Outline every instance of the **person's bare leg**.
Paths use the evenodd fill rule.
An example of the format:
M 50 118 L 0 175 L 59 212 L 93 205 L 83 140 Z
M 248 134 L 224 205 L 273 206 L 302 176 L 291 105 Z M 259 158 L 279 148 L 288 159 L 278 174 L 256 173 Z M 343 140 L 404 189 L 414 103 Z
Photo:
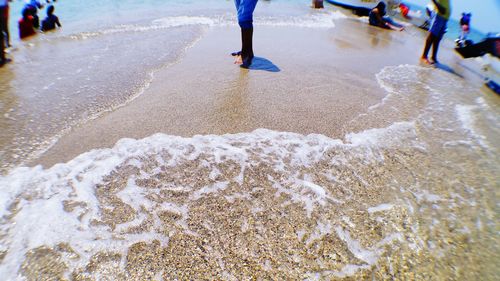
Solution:
M 389 23 L 387 25 L 391 30 L 398 31 L 403 31 L 404 29 L 404 27 L 398 27 Z
M 241 49 L 242 51 L 236 52 L 234 53 L 235 59 L 234 64 L 238 64 L 241 65 L 243 63 L 242 54 L 244 48 L 244 38 L 243 29 L 239 28 L 241 29 L 241 41 L 242 47 Z
M 249 68 L 252 63 L 253 57 L 254 59 L 253 46 L 253 27 L 249 27 L 251 28 L 242 28 L 242 39 L 243 44 L 241 56 L 242 60 L 242 64 L 240 66 L 243 68 Z
M 3 18 L 2 16 L 3 24 L 2 28 L 4 33 L 5 47 L 8 48 L 10 47 L 10 37 L 8 25 L 8 18 L 4 16 Z
M 439 47 L 440 41 L 441 41 L 441 37 L 435 37 L 434 39 L 433 46 L 432 59 L 432 63 L 439 63 L 437 59 L 437 55 Z
M 3 33 L 4 32 L 0 32 L 0 65 L 3 65 L 6 61 L 5 57 L 5 53 L 4 49 L 5 49 L 4 45 L 5 43 Z
M 432 43 L 433 45 L 434 39 L 434 35 L 431 33 L 429 33 L 428 37 L 427 37 L 423 53 L 421 59 L 421 61 L 427 64 L 431 64 L 429 60 L 428 59 L 428 54 L 430 50 Z
M 4 48 L 5 50 L 5 41 L 3 29 L 4 29 L 4 16 L 2 15 L 0 15 L 0 66 L 1 66 L 6 63 L 5 53 Z M 4 9 L 0 10 L 0 13 L 4 13 Z

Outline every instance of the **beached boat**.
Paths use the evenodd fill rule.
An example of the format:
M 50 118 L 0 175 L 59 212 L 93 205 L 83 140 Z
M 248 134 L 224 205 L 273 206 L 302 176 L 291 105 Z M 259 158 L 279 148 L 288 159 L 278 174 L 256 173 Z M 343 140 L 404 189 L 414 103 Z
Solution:
M 347 8 L 360 9 L 371 9 L 375 7 L 381 0 L 325 0 L 328 2 L 332 4 L 342 6 Z M 401 1 L 399 0 L 390 0 L 388 1 L 384 1 L 388 6 L 388 7 L 392 9 L 395 8 L 399 5 Z
M 470 58 L 478 58 L 482 66 L 482 71 L 485 78 L 487 86 L 489 87 L 497 93 L 500 94 L 500 33 L 495 35 L 491 35 L 481 42 L 461 47 L 457 47 L 455 50 L 465 59 Z

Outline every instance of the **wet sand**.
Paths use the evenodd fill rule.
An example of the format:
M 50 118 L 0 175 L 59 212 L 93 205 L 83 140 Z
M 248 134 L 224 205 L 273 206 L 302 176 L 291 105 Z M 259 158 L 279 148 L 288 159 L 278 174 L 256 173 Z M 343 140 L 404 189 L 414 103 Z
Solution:
M 499 133 L 493 129 L 490 136 L 473 126 L 472 112 L 498 113 L 496 96 L 477 101 L 480 82 L 461 67 L 450 49 L 450 42 L 444 42 L 440 58 L 455 74 L 445 74 L 411 66 L 382 70 L 385 66 L 416 65 L 426 34 L 414 29 L 401 33 L 377 29 L 355 19 L 345 19 L 332 29 L 255 26 L 256 69 L 244 70 L 233 64 L 229 54 L 240 45 L 237 27 L 211 27 L 177 64 L 156 72 L 149 88 L 132 102 L 70 131 L 34 163 L 48 167 L 61 162 L 50 170 L 19 170 L 10 178 L 23 188 L 10 207 L 7 220 L 15 221 L 6 233 L 11 237 L 8 251 L 2 252 L 5 264 L 16 266 L 13 270 L 29 279 L 71 278 L 75 280 L 89 280 L 99 275 L 118 280 L 169 279 L 214 279 L 237 280 L 252 279 L 371 280 L 492 279 L 498 272 L 494 262 L 498 257 L 496 185 L 497 149 L 494 143 L 488 144 Z M 43 222 L 51 222 L 51 228 L 39 236 L 45 239 L 29 249 L 15 233 L 38 233 L 39 226 L 33 225 L 30 210 Z M 203 136 L 186 139 L 157 135 L 143 139 L 156 133 L 189 137 L 194 135 L 250 132 L 259 128 L 272 129 L 226 136 Z M 108 150 L 99 150 L 79 155 L 92 149 L 114 147 Z M 390 95 L 386 89 L 405 89 Z M 31 180 L 26 188 L 22 182 L 29 176 Z M 302 136 L 283 132 L 321 135 Z M 122 138 L 142 139 L 138 141 L 123 140 L 116 144 Z M 494 120 L 488 115 L 480 120 Z M 486 130 L 493 127 L 486 121 Z
M 94 148 L 112 147 L 120 138 L 142 138 L 159 132 L 187 137 L 199 134 L 218 134 L 246 132 L 261 128 L 306 134 L 317 133 L 341 139 L 345 133 L 362 130 L 374 125 L 384 126 L 388 124 L 351 125 L 350 121 L 366 111 L 368 107 L 379 102 L 386 95 L 376 82 L 375 75 L 386 65 L 417 64 L 422 47 L 425 33 L 414 29 L 404 32 L 395 32 L 372 27 L 355 19 L 338 20 L 334 29 L 317 29 L 290 27 L 255 27 L 254 49 L 257 57 L 251 70 L 240 69 L 229 54 L 240 46 L 238 27 L 216 27 L 206 30 L 206 34 L 186 53 L 179 63 L 156 73 L 150 87 L 138 98 L 129 104 L 73 130 L 63 137 L 49 150 L 30 164 L 42 164 L 47 167 L 59 162 L 65 162 L 84 152 Z M 456 63 L 450 50 L 445 47 L 441 53 L 442 61 Z

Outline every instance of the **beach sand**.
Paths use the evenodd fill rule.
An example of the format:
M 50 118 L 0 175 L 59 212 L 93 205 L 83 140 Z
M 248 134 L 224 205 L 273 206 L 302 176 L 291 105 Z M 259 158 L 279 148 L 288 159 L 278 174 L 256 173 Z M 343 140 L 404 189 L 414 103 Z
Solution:
M 181 61 L 173 66 L 155 73 L 153 82 L 143 94 L 128 105 L 72 130 L 32 164 L 42 164 L 47 167 L 59 162 L 65 162 L 84 152 L 94 148 L 112 147 L 120 138 L 142 138 L 158 132 L 186 137 L 201 134 L 219 134 L 247 132 L 262 128 L 306 134 L 315 133 L 341 139 L 347 132 L 354 132 L 373 127 L 383 127 L 388 124 L 351 124 L 351 120 L 367 111 L 368 107 L 379 102 L 386 94 L 378 85 L 375 76 L 385 65 L 418 64 L 425 33 L 414 30 L 410 32 L 393 32 L 373 27 L 354 19 L 339 21 L 334 29 L 317 29 L 290 27 L 256 27 L 254 36 L 256 59 L 253 70 L 244 70 L 233 64 L 233 59 L 229 54 L 240 46 L 239 31 L 236 27 L 212 27 L 193 47 L 188 49 Z M 444 60 L 450 61 L 450 49 L 444 49 L 441 54 Z
M 498 98 L 480 86 L 482 81 L 463 68 L 451 50 L 452 42 L 442 42 L 441 69 L 417 67 L 426 33 L 412 28 L 402 33 L 375 28 L 356 18 L 335 21 L 335 28 L 273 27 L 256 25 L 254 35 L 255 62 L 252 70 L 239 69 L 229 54 L 240 46 L 237 26 L 204 27 L 203 35 L 171 66 L 158 70 L 146 91 L 127 104 L 70 130 L 29 166 L 44 166 L 20 169 L 0 180 L 0 184 L 9 181 L 15 196 L 5 199 L 8 249 L 0 249 L 1 270 L 11 275 L 18 273 L 30 279 L 70 278 L 76 280 L 92 280 L 101 276 L 116 280 L 256 279 L 273 280 L 397 280 L 494 279 L 498 257 L 498 206 L 497 145 L 491 142 L 499 133 L 492 123 L 498 114 Z

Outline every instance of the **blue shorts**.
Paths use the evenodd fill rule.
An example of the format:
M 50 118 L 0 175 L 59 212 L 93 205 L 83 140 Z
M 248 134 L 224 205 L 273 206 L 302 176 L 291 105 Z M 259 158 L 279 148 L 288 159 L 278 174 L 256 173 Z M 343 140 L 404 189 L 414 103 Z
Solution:
M 429 31 L 435 36 L 440 38 L 445 34 L 447 27 L 447 22 L 448 20 L 437 14 L 434 14 L 432 19 Z
M 253 26 L 253 13 L 255 9 L 258 0 L 235 0 L 235 4 L 237 12 L 238 20 L 238 22 L 241 28 L 252 28 Z

